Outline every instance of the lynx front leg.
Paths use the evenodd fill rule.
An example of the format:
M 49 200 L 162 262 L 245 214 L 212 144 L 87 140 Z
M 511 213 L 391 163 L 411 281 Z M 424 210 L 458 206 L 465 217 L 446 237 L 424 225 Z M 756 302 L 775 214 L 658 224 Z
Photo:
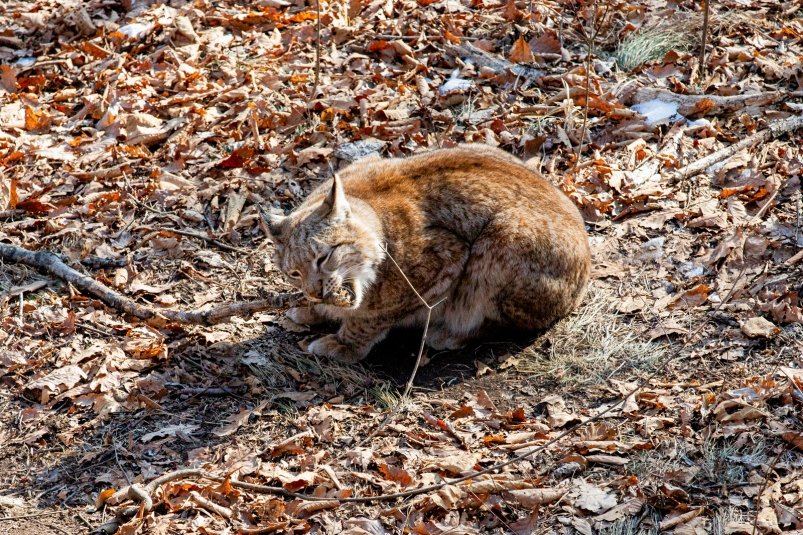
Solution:
M 344 321 L 337 334 L 331 334 L 318 339 L 309 344 L 308 351 L 316 355 L 323 356 L 346 363 L 355 363 L 365 358 L 376 343 L 382 340 L 389 330 L 390 326 L 373 319 L 349 319 Z

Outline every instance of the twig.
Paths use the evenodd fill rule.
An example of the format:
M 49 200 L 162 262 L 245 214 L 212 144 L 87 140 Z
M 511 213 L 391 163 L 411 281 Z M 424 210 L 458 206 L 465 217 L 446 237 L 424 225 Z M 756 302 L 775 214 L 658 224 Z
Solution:
M 212 309 L 183 311 L 171 309 L 155 309 L 138 303 L 91 278 L 82 274 L 65 264 L 56 254 L 46 251 L 32 251 L 12 245 L 0 243 L 0 258 L 30 266 L 44 271 L 62 280 L 70 283 L 83 292 L 96 297 L 104 303 L 114 309 L 144 320 L 160 322 L 167 320 L 186 324 L 213 325 L 234 316 L 243 316 L 266 310 L 274 310 L 297 303 L 304 298 L 301 293 L 278 293 L 266 299 L 251 301 L 228 303 Z
M 360 447 L 369 441 L 395 417 L 407 402 L 422 359 L 433 309 L 445 301 L 446 297 L 443 298 L 431 305 L 423 298 L 398 264 L 388 250 L 385 244 L 382 248 L 421 303 L 427 308 L 427 314 L 419 349 L 414 367 L 406 384 L 405 389 L 399 401 L 386 416 L 383 421 L 358 443 L 357 447 Z
M 168 384 L 167 388 L 177 388 L 177 394 L 185 396 L 191 396 L 193 397 L 202 395 L 207 396 L 232 396 L 239 397 L 239 394 L 230 388 L 225 386 L 215 387 L 193 387 L 181 385 L 174 385 Z
M 321 0 L 315 0 L 316 6 L 316 35 L 315 58 L 314 79 L 313 86 L 308 99 L 311 102 L 316 96 L 319 84 L 320 68 L 321 40 L 321 17 L 320 4 Z
M 216 239 L 199 232 L 185 229 L 169 228 L 161 228 L 160 231 L 170 232 L 184 236 L 197 238 L 213 244 L 222 249 L 245 254 L 250 252 L 248 250 L 229 245 Z
M 699 57 L 699 64 L 700 84 L 702 85 L 705 74 L 705 62 L 707 38 L 709 22 L 710 0 L 703 0 L 703 21 L 701 41 L 701 47 Z
M 774 469 L 781 457 L 788 449 L 788 446 L 785 442 L 780 452 L 778 453 L 765 473 L 759 492 L 755 495 L 756 513 L 752 526 L 751 535 L 755 535 L 756 533 L 759 514 L 761 506 L 761 497 L 765 490 L 768 484 L 770 475 Z
M 10 219 L 24 214 L 24 210 L 14 209 L 8 210 L 0 210 L 0 220 Z
M 402 398 L 406 399 L 411 391 L 413 382 L 422 358 L 431 317 L 431 313 L 433 309 L 446 300 L 446 296 L 432 305 L 431 305 L 421 296 L 399 265 L 388 251 L 386 246 L 382 246 L 384 251 L 398 270 L 403 278 L 421 302 L 428 310 L 427 317 L 425 323 L 424 330 L 416 362 L 413 370 L 405 388 Z
M 537 81 L 544 74 L 539 70 L 523 65 L 513 63 L 507 60 L 491 54 L 475 46 L 464 39 L 459 45 L 452 45 L 446 46 L 446 51 L 450 54 L 457 57 L 465 59 L 470 59 L 479 67 L 484 67 L 489 69 L 498 75 L 503 75 L 510 72 L 515 75 L 526 79 L 530 81 Z
M 225 518 L 230 519 L 234 515 L 233 511 L 229 508 L 216 503 L 202 496 L 196 491 L 190 491 L 190 499 L 195 503 L 205 509 Z
M 5 521 L 17 520 L 48 516 L 60 514 L 65 511 L 45 511 L 37 513 L 24 515 L 12 516 L 4 517 L 0 517 L 0 522 Z
M 585 85 L 585 102 L 583 120 L 581 128 L 579 144 L 577 146 L 573 168 L 574 170 L 579 162 L 585 140 L 588 118 L 590 94 L 590 79 L 591 75 L 590 71 L 591 67 L 591 49 L 593 45 L 593 40 L 586 46 L 588 47 L 586 60 Z M 596 18 L 596 1 L 593 6 Z
M 580 135 L 580 140 L 577 147 L 575 161 L 572 169 L 576 168 L 579 162 L 585 140 L 587 128 L 590 96 L 591 60 L 595 42 L 598 35 L 602 28 L 609 8 L 609 4 L 605 4 L 605 9 L 599 18 L 597 1 L 595 0 L 592 5 L 593 14 L 593 18 L 591 22 L 591 31 L 587 32 L 583 28 L 586 38 L 586 44 L 587 50 L 585 71 L 585 89 L 584 87 L 585 101 L 584 112 Z
M 634 95 L 632 101 L 638 103 L 657 99 L 671 103 L 678 104 L 678 114 L 685 116 L 709 116 L 735 112 L 749 106 L 762 107 L 770 105 L 785 98 L 788 94 L 781 91 L 753 92 L 747 94 L 726 96 L 701 94 L 697 95 L 675 93 L 669 90 L 655 87 L 644 87 L 637 90 Z
M 682 168 L 675 172 L 675 177 L 679 179 L 694 176 L 703 172 L 710 167 L 734 155 L 740 151 L 756 144 L 765 142 L 769 140 L 803 127 L 803 115 L 798 116 L 794 116 L 772 123 L 765 129 L 750 136 L 735 144 L 717 151 Z
M 125 267 L 129 262 L 128 258 L 123 257 L 121 258 L 103 258 L 95 256 L 88 256 L 80 260 L 80 263 L 85 266 L 96 269 L 109 268 Z

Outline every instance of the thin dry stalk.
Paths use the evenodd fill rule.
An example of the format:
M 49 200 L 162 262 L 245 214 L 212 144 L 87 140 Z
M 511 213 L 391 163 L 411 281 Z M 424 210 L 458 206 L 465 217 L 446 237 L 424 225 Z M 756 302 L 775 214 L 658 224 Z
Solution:
M 576 150 L 575 160 L 571 170 L 574 170 L 578 165 L 583 148 L 587 131 L 590 93 L 590 82 L 592 62 L 592 55 L 596 39 L 603 27 L 610 5 L 606 4 L 600 17 L 598 14 L 598 8 L 597 1 L 595 0 L 592 6 L 593 14 L 590 31 L 584 31 L 586 42 L 587 51 L 585 69 L 585 85 L 584 89 L 585 101 L 583 120 L 580 133 L 580 140 Z
M 751 535 L 756 535 L 758 521 L 761 505 L 761 497 L 766 489 L 770 475 L 774 470 L 781 457 L 788 449 L 788 445 L 784 444 L 782 448 L 765 472 L 763 481 L 760 489 L 755 498 L 756 510 L 756 514 L 753 521 Z
M 314 79 L 313 86 L 309 96 L 308 101 L 311 102 L 316 96 L 319 84 L 320 70 L 321 42 L 321 15 L 320 4 L 321 0 L 315 0 L 316 10 L 316 37 L 315 56 Z
M 699 57 L 699 63 L 700 83 L 702 83 L 706 73 L 705 62 L 707 39 L 709 23 L 710 0 L 703 0 L 703 21 L 701 41 L 701 47 Z
M 417 290 L 399 265 L 388 251 L 386 246 L 382 246 L 384 251 L 422 304 L 427 308 L 427 314 L 419 349 L 414 367 L 406 384 L 405 389 L 399 401 L 391 410 L 391 411 L 375 429 L 359 442 L 358 446 L 362 446 L 373 438 L 379 430 L 384 428 L 399 412 L 409 399 L 409 395 L 422 360 L 431 319 L 432 310 L 446 300 L 446 296 L 432 305 L 429 304 Z
M 432 305 L 431 305 L 421 296 L 402 269 L 389 252 L 385 246 L 383 249 L 417 297 L 428 310 L 423 333 L 419 350 L 414 368 L 408 381 L 402 396 L 402 402 L 399 406 L 407 399 L 410 392 L 422 358 L 431 317 L 432 310 L 446 300 L 446 296 Z

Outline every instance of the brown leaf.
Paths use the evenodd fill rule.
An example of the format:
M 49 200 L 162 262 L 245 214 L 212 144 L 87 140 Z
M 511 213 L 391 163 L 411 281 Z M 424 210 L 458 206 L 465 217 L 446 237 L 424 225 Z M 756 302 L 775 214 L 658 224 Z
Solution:
M 44 110 L 36 110 L 30 106 L 25 106 L 25 129 L 30 132 L 41 132 L 47 129 L 50 125 L 52 121 L 52 117 Z
M 460 406 L 460 408 L 453 412 L 449 415 L 449 419 L 456 419 L 463 418 L 475 415 L 474 409 L 469 406 L 464 404 Z
M 537 38 L 531 40 L 529 44 L 532 51 L 537 54 L 560 54 L 561 52 L 560 42 L 556 32 L 550 29 L 546 29 L 542 35 Z
M 771 322 L 762 317 L 758 316 L 744 321 L 741 325 L 741 329 L 744 334 L 750 338 L 772 338 L 780 333 L 781 329 Z
M 521 35 L 513 46 L 510 53 L 509 58 L 512 61 L 516 63 L 530 63 L 535 61 L 535 58 L 529 44 Z
M 516 22 L 524 17 L 524 13 L 516 7 L 515 0 L 508 0 L 504 10 L 504 16 L 507 21 L 512 22 Z
M 402 487 L 406 487 L 412 484 L 413 480 L 410 474 L 404 469 L 383 463 L 382 463 L 377 467 L 385 479 L 399 483 Z
M 15 93 L 17 89 L 17 70 L 11 65 L 4 64 L 0 66 L 0 86 L 8 92 L 11 93 Z
M 70 364 L 54 370 L 43 377 L 31 381 L 25 386 L 26 390 L 39 391 L 39 398 L 41 403 L 47 403 L 52 394 L 64 391 L 74 386 L 87 377 L 86 374 L 79 366 Z
M 782 438 L 791 445 L 799 450 L 803 451 L 803 432 L 788 431 L 783 434 Z
M 566 494 L 567 489 L 549 488 L 538 488 L 534 489 L 511 490 L 505 493 L 523 507 L 528 509 L 532 509 L 540 505 L 544 505 L 556 502 Z
M 670 305 L 670 308 L 679 308 L 683 310 L 699 306 L 707 302 L 710 288 L 707 284 L 700 284 L 683 293 L 675 302 Z
M 603 490 L 599 487 L 581 480 L 578 485 L 579 493 L 573 504 L 579 508 L 595 513 L 606 511 L 617 505 L 616 497 L 612 494 Z

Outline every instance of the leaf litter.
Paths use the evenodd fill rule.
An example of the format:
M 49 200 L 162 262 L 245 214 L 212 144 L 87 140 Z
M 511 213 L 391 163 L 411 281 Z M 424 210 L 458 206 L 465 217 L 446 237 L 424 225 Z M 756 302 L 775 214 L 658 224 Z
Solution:
M 480 348 L 450 365 L 434 355 L 410 401 L 393 396 L 404 377 L 382 361 L 406 359 L 404 344 L 389 342 L 362 368 L 321 362 L 298 349 L 307 331 L 292 332 L 279 314 L 264 313 L 208 328 L 167 323 L 157 328 L 120 315 L 69 286 L 8 262 L 0 275 L 0 367 L 3 453 L 0 504 L 6 517 L 67 510 L 54 520 L 0 520 L 0 527 L 41 533 L 97 527 L 125 505 L 103 505 L 114 491 L 187 467 L 201 467 L 222 481 L 192 476 L 154 488 L 154 508 L 117 526 L 120 532 L 246 533 L 280 531 L 339 533 L 656 533 L 783 533 L 803 529 L 801 258 L 801 135 L 798 130 L 739 152 L 694 176 L 677 176 L 676 170 L 802 111 L 800 7 L 770 1 L 713 3 L 706 76 L 700 80 L 696 67 L 701 14 L 696 3 L 617 2 L 603 9 L 592 2 L 321 2 L 321 78 L 314 88 L 316 5 L 285 1 L 73 3 L 6 1 L 0 45 L 0 240 L 57 252 L 85 273 L 149 306 L 194 308 L 286 289 L 273 265 L 257 206 L 288 209 L 340 165 L 366 157 L 393 156 L 469 141 L 497 145 L 530 160 L 574 200 L 590 226 L 596 266 L 591 294 L 584 308 L 526 347 Z M 394 502 L 343 503 L 337 499 L 393 493 L 446 482 L 513 458 L 522 459 L 493 473 Z M 262 494 L 232 484 L 272 485 L 323 499 L 318 502 Z M 574 424 L 587 422 L 624 397 L 625 403 L 541 451 Z M 393 420 L 377 430 L 387 408 L 404 402 Z M 586 70 L 587 37 L 595 32 L 590 73 Z M 655 378 L 648 375 L 669 357 L 676 359 Z

